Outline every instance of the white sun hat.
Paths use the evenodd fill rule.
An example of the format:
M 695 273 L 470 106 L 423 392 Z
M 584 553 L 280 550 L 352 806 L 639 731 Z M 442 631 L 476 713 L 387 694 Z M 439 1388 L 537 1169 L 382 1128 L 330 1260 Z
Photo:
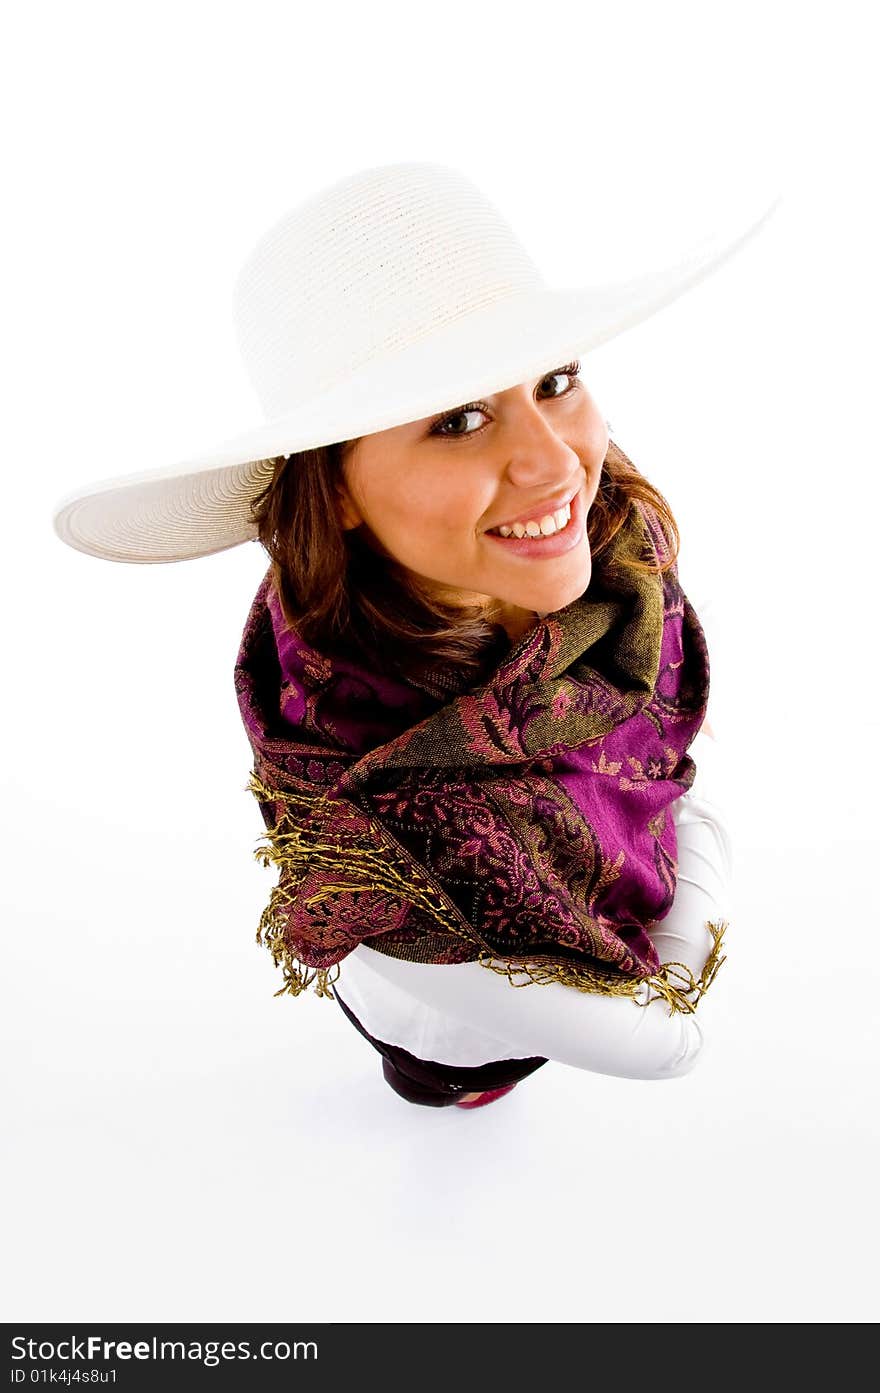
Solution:
M 600 345 L 655 313 L 719 267 L 761 227 L 781 200 L 777 197 L 734 235 L 707 238 L 674 264 L 626 279 L 574 288 L 551 288 L 505 219 L 477 186 L 457 169 L 433 162 L 401 162 L 360 170 L 326 187 L 295 207 L 264 234 L 237 275 L 234 293 L 234 317 L 240 350 L 266 419 L 261 423 L 170 467 L 94 481 L 56 502 L 52 522 L 60 539 L 79 551 L 114 562 L 157 563 L 199 558 L 256 538 L 248 504 L 272 476 L 275 458 L 405 424 L 538 377 Z

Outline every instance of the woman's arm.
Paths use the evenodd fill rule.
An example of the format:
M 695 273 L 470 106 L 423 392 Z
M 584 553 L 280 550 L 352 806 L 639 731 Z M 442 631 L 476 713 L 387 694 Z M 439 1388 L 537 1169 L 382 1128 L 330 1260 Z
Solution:
M 433 1010 L 508 1044 L 511 1057 L 543 1056 L 582 1069 L 621 1077 L 656 1080 L 680 1076 L 692 1069 L 704 1040 L 696 1016 L 670 1012 L 659 998 L 642 1007 L 627 998 L 592 995 L 558 983 L 512 987 L 507 978 L 475 963 L 451 965 L 419 964 L 389 957 L 362 943 L 356 951 L 360 986 L 366 997 L 369 991 L 360 968 L 377 976 L 376 990 L 396 989 Z M 698 977 L 714 941 L 704 922 L 729 916 L 730 842 L 719 807 L 704 796 L 718 781 L 700 778 L 702 750 L 694 755 L 699 770 L 691 790 L 672 805 L 678 836 L 678 884 L 672 909 L 652 933 L 662 961 L 685 962 Z M 345 1000 L 345 964 L 343 960 L 339 985 Z M 693 748 L 708 744 L 708 738 L 699 734 Z
M 361 965 L 369 967 L 377 976 L 435 1011 L 507 1043 L 507 1058 L 541 1056 L 582 1069 L 615 1076 L 646 1080 L 674 1077 L 689 1071 L 702 1044 L 702 1034 L 694 1016 L 677 1014 L 669 1016 L 666 1004 L 658 999 L 643 1007 L 626 998 L 587 994 L 558 983 L 512 987 L 505 977 L 474 963 L 450 965 L 419 964 L 392 958 L 362 944 L 355 950 Z M 338 985 L 345 1000 L 345 962 Z

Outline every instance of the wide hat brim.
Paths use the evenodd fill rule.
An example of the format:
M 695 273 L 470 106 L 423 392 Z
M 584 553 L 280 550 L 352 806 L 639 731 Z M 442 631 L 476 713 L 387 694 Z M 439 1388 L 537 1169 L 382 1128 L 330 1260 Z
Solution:
M 276 457 L 389 429 L 517 385 L 589 352 L 656 313 L 715 271 L 757 233 L 781 201 L 778 196 L 735 236 L 707 238 L 676 264 L 628 280 L 575 289 L 548 288 L 531 291 L 469 313 L 407 345 L 406 350 L 378 358 L 289 414 L 277 416 L 170 467 L 95 481 L 59 499 L 51 518 L 57 535 L 71 547 L 104 560 L 138 563 L 163 563 L 199 558 L 255 539 L 257 530 L 249 518 L 249 502 L 272 477 Z

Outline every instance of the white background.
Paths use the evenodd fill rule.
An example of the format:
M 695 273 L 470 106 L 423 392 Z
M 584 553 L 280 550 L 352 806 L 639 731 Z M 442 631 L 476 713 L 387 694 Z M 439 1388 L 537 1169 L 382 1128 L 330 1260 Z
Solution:
M 864 1321 L 876 1320 L 877 776 L 878 319 L 875 73 L 865 4 L 460 4 L 303 6 L 263 3 L 29 4 L 6 21 L 0 101 L 5 148 L 2 280 L 3 636 L 2 874 L 5 1320 L 366 1320 L 633 1322 Z M 231 677 L 240 631 L 267 558 L 252 544 L 195 562 L 142 566 L 106 563 L 64 547 L 50 527 L 54 501 L 89 480 L 170 465 L 261 420 L 233 335 L 230 294 L 237 269 L 263 231 L 301 198 L 359 167 L 407 158 L 445 160 L 475 178 L 510 219 L 551 284 L 576 285 L 661 264 L 779 190 L 784 200 L 764 231 L 712 279 L 584 360 L 584 376 L 628 454 L 668 497 L 683 533 L 680 576 L 694 601 L 712 599 L 712 723 L 728 757 L 728 813 L 736 850 L 736 918 L 728 933 L 728 960 L 700 1010 L 708 1047 L 693 1074 L 660 1084 L 617 1080 L 550 1063 L 499 1105 L 475 1111 L 410 1107 L 382 1082 L 379 1059 L 330 1001 L 272 996 L 281 980 L 253 936 L 274 877 L 251 856 L 262 832 Z

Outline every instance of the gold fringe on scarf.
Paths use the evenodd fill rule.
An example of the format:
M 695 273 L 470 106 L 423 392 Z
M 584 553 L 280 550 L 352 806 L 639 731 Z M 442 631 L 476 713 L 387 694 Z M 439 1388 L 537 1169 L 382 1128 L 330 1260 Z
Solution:
M 308 905 L 319 903 L 337 892 L 379 891 L 396 896 L 424 910 L 447 932 L 471 942 L 471 938 L 452 915 L 433 885 L 395 851 L 390 837 L 385 845 L 377 836 L 372 844 L 342 845 L 337 841 L 322 841 L 305 829 L 306 820 L 326 801 L 326 796 L 269 787 L 253 771 L 246 788 L 264 803 L 282 802 L 285 810 L 274 827 L 268 830 L 253 855 L 265 867 L 275 863 L 282 872 L 257 925 L 256 942 L 270 948 L 276 968 L 281 965 L 285 983 L 274 995 L 298 995 L 314 982 L 316 995 L 332 998 L 329 986 L 339 978 L 339 963 L 335 978 L 327 976 L 332 969 L 313 969 L 296 958 L 284 942 L 286 923 L 300 883 L 311 870 L 322 869 L 328 874 L 320 889 L 304 902 Z M 300 819 L 288 813 L 293 807 Z M 345 879 L 339 879 L 342 866 Z
M 478 959 L 483 967 L 507 976 L 511 985 L 517 987 L 558 982 L 585 992 L 606 995 L 631 997 L 638 1006 L 645 1006 L 660 997 L 666 1001 L 671 1016 L 674 1012 L 693 1014 L 727 956 L 720 954 L 721 941 L 729 925 L 727 921 L 706 921 L 706 926 L 712 935 L 713 945 L 698 979 L 686 964 L 673 961 L 663 963 L 657 973 L 642 978 L 623 978 L 569 961 L 551 961 L 544 963 L 504 961 L 500 963 L 492 962 L 493 954 L 481 953 Z M 524 975 L 524 980 L 516 982 L 512 979 L 514 974 Z
M 336 977 L 329 976 L 333 968 L 310 968 L 292 955 L 287 947 L 274 936 L 266 936 L 265 945 L 270 949 L 276 967 L 281 966 L 283 974 L 283 986 L 272 994 L 277 997 L 287 993 L 297 996 L 315 982 L 315 994 L 319 997 L 334 998 L 329 986 L 339 978 L 339 963 L 336 964 Z M 256 942 L 262 943 L 261 928 L 258 928 Z
M 274 995 L 298 995 L 314 983 L 317 996 L 334 999 L 330 987 L 340 976 L 340 963 L 327 968 L 313 968 L 294 957 L 284 940 L 286 922 L 298 887 L 309 871 L 323 867 L 331 877 L 344 864 L 346 880 L 330 879 L 305 902 L 312 905 L 339 891 L 350 892 L 373 890 L 392 894 L 426 911 L 445 931 L 473 943 L 473 937 L 455 920 L 431 883 L 400 855 L 395 856 L 393 844 L 345 845 L 317 840 L 286 812 L 294 806 L 300 814 L 313 814 L 327 796 L 270 788 L 253 771 L 246 788 L 264 803 L 282 802 L 285 809 L 275 826 L 267 831 L 253 855 L 264 867 L 277 863 L 282 873 L 260 918 L 255 941 L 270 949 L 276 967 L 282 967 L 284 982 Z M 686 964 L 673 961 L 663 963 L 658 972 L 647 977 L 627 978 L 567 960 L 545 959 L 541 962 L 493 961 L 499 955 L 483 947 L 478 956 L 481 966 L 507 976 L 512 987 L 558 982 L 588 993 L 630 997 L 641 1007 L 660 997 L 668 1003 L 670 1013 L 693 1013 L 727 956 L 719 952 L 728 923 L 706 921 L 714 944 L 698 979 Z M 516 974 L 525 980 L 513 981 Z

